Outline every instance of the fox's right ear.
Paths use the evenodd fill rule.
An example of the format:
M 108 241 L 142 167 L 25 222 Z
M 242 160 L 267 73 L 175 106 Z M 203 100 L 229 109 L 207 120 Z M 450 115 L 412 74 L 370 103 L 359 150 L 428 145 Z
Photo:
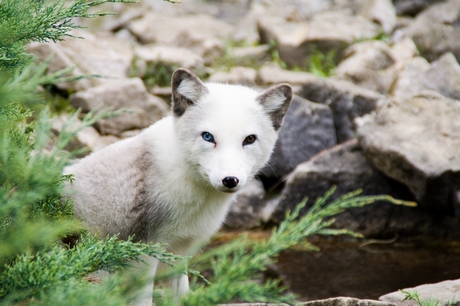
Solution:
M 198 101 L 200 97 L 208 92 L 208 90 L 202 81 L 194 74 L 190 71 L 184 68 L 179 68 L 173 73 L 172 78 L 171 84 L 172 88 L 172 110 L 175 115 L 179 117 L 183 115 L 183 114 L 189 106 L 194 105 Z

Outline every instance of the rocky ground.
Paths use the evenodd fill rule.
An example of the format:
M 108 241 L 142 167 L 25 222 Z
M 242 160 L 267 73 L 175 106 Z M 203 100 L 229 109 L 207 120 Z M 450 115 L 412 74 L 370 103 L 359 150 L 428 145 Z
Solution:
M 273 157 L 256 182 L 242 191 L 225 224 L 226 229 L 242 230 L 276 223 L 305 196 L 313 199 L 324 194 L 332 185 L 337 185 L 336 197 L 359 188 L 367 195 L 388 194 L 396 198 L 418 201 L 418 208 L 400 207 L 383 203 L 345 212 L 337 218 L 337 225 L 359 231 L 369 237 L 379 238 L 392 236 L 460 238 L 460 0 L 450 0 L 230 0 L 224 1 L 184 0 L 181 5 L 157 0 L 144 0 L 139 4 L 112 4 L 106 9 L 118 12 L 118 16 L 80 22 L 89 28 L 75 31 L 74 35 L 85 39 L 68 39 L 62 42 L 30 45 L 28 49 L 43 61 L 53 54 L 48 70 L 53 71 L 74 66 L 73 75 L 88 74 L 102 76 L 56 85 L 53 92 L 69 99 L 72 105 L 88 112 L 98 105 L 130 108 L 132 112 L 102 122 L 81 132 L 69 148 L 89 147 L 91 151 L 96 151 L 122 138 L 129 137 L 169 113 L 170 75 L 178 67 L 187 67 L 207 81 L 241 84 L 261 88 L 280 82 L 288 82 L 294 87 L 296 95 L 287 116 Z M 58 134 L 67 115 L 61 115 L 54 123 Z

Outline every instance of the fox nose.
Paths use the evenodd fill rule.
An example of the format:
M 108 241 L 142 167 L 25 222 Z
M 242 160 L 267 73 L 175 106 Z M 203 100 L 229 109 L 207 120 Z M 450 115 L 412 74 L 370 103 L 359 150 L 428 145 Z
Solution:
M 238 178 L 231 176 L 227 177 L 225 177 L 222 181 L 223 185 L 229 188 L 233 188 L 237 186 L 239 182 Z

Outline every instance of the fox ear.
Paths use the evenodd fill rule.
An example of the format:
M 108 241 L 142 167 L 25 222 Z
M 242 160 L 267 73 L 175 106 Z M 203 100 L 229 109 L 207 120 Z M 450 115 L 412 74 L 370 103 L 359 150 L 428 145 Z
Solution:
M 179 68 L 173 73 L 172 78 L 171 84 L 172 88 L 172 107 L 173 113 L 177 116 L 182 116 L 188 107 L 195 104 L 203 94 L 207 93 L 208 91 L 206 87 L 200 79 L 190 71 L 183 68 Z
M 267 90 L 259 95 L 257 99 L 263 106 L 266 111 L 270 116 L 272 120 L 273 126 L 275 130 L 279 130 L 283 122 L 284 115 L 285 115 L 288 109 L 292 99 L 292 87 L 288 84 L 280 84 L 272 87 Z

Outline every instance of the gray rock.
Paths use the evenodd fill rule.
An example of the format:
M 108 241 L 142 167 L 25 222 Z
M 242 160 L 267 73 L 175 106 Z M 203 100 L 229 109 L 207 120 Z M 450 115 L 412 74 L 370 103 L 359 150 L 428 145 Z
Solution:
M 423 10 L 427 8 L 429 3 L 425 0 L 396 0 L 394 4 L 395 6 L 396 14 L 399 15 L 406 15 L 414 17 L 415 16 Z
M 145 45 L 143 46 L 135 47 L 134 51 L 135 55 L 135 62 L 134 67 L 136 76 L 143 78 L 148 74 L 156 74 L 160 68 L 165 69 L 170 76 L 174 71 L 174 70 L 180 67 L 191 69 L 196 72 L 199 70 L 203 70 L 204 61 L 202 57 L 191 51 L 185 48 L 174 47 L 163 45 Z
M 208 81 L 211 82 L 231 84 L 236 84 L 250 86 L 255 86 L 257 74 L 257 71 L 251 68 L 241 67 L 236 66 L 231 68 L 229 72 L 224 72 L 222 71 L 212 74 Z
M 227 230 L 247 230 L 259 226 L 263 220 L 263 216 L 261 214 L 262 210 L 265 205 L 264 196 L 265 198 L 265 192 L 263 184 L 259 180 L 254 180 L 246 186 L 242 190 L 238 192 L 237 199 L 232 205 L 223 226 Z
M 455 191 L 459 189 L 460 183 L 460 157 L 458 153 L 460 149 L 460 104 L 439 95 L 430 95 L 426 94 L 407 98 L 397 98 L 387 100 L 378 107 L 374 113 L 356 119 L 357 134 L 366 156 L 371 160 L 373 164 L 388 176 L 407 185 L 421 206 L 427 208 L 446 213 L 452 212 Z
M 460 280 L 449 280 L 433 284 L 428 284 L 419 286 L 412 288 L 402 289 L 412 293 L 417 292 L 419 296 L 422 301 L 439 301 L 439 306 L 454 305 L 460 305 Z M 403 301 L 405 295 L 400 291 L 395 292 L 391 293 L 379 297 L 379 300 L 399 306 L 418 306 L 419 304 L 413 300 Z
M 460 66 L 453 54 L 449 52 L 440 57 L 440 58 L 432 63 L 430 69 L 427 71 L 425 79 L 425 84 L 427 88 L 434 90 L 449 98 L 460 100 Z
M 318 78 L 314 78 L 308 82 L 304 82 L 299 95 L 311 101 L 329 106 L 332 110 L 337 137 L 337 142 L 340 143 L 355 137 L 353 129 L 353 122 L 354 118 L 359 117 L 374 110 L 379 99 L 383 99 L 383 96 L 375 92 L 358 86 L 350 82 L 343 80 L 326 79 Z
M 169 113 L 169 107 L 163 100 L 148 93 L 141 79 L 133 78 L 134 79 L 114 80 L 103 84 L 77 93 L 71 96 L 70 100 L 73 106 L 82 108 L 83 112 L 88 112 L 98 106 L 107 107 L 113 107 L 114 109 L 127 108 L 130 112 L 111 119 L 105 119 L 98 122 L 98 127 L 102 134 L 120 135 L 123 131 L 142 128 L 146 127 L 165 116 Z
M 359 299 L 348 297 L 337 297 L 321 300 L 312 301 L 303 303 L 302 305 L 307 306 L 394 306 L 394 304 L 392 303 L 366 299 Z
M 389 179 L 380 173 L 363 155 L 355 138 L 346 142 L 319 153 L 306 162 L 298 165 L 289 175 L 284 189 L 279 199 L 278 205 L 272 215 L 271 220 L 277 224 L 284 219 L 285 214 L 288 209 L 292 210 L 307 196 L 309 200 L 307 207 L 300 213 L 305 213 L 315 200 L 324 195 L 333 185 L 338 186 L 331 200 L 335 199 L 345 194 L 359 189 L 363 190 L 362 195 L 374 195 L 389 194 L 397 198 L 410 199 L 411 195 L 405 187 Z M 350 209 L 337 216 L 334 227 L 351 229 L 362 233 L 366 236 L 380 236 L 398 231 L 402 229 L 412 229 L 417 223 L 412 213 L 413 208 L 402 207 L 386 203 L 377 203 L 359 208 Z M 389 222 L 393 216 L 398 216 L 397 222 Z
M 411 24 L 408 29 L 404 31 L 407 36 L 412 38 L 423 56 L 431 62 L 447 52 L 452 52 L 458 61 L 460 61 L 460 1 L 456 0 L 447 0 L 449 1 L 434 4 L 418 15 L 414 23 Z
M 396 11 L 391 0 L 368 0 L 370 1 L 365 1 L 361 9 L 360 15 L 366 18 L 371 21 L 378 23 L 381 26 L 384 33 L 390 34 L 393 30 L 397 24 Z
M 112 135 L 108 135 L 106 136 L 100 136 L 99 138 L 94 144 L 91 149 L 94 153 L 95 152 L 104 148 L 111 144 L 118 142 L 121 139 L 117 137 Z
M 77 156 L 82 157 L 90 153 L 95 151 L 94 148 L 99 141 L 101 137 L 97 130 L 94 127 L 90 126 L 84 128 L 78 132 L 74 138 L 69 143 L 64 149 L 68 151 L 72 151 L 82 149 L 88 149 Z M 58 135 L 61 133 L 64 127 L 69 121 L 69 115 L 61 115 L 53 120 L 52 125 L 52 130 L 53 134 Z M 75 125 L 72 129 L 81 127 L 81 121 L 77 119 Z
M 249 65 L 254 66 L 254 64 L 261 63 L 265 61 L 269 58 L 268 52 L 271 46 L 265 45 L 259 45 L 261 46 L 256 46 L 240 47 L 234 48 L 231 53 L 231 57 L 232 61 L 234 61 L 236 65 L 240 65 L 242 66 Z
M 175 17 L 161 16 L 154 13 L 149 13 L 142 18 L 134 21 L 129 25 L 129 29 L 143 44 L 154 43 L 187 48 L 201 56 L 216 56 L 222 54 L 224 46 L 220 39 L 230 38 L 234 30 L 233 26 L 223 21 L 218 20 L 208 15 L 186 15 L 179 18 Z
M 276 146 L 271 158 L 266 167 L 261 170 L 261 173 L 275 181 L 281 180 L 283 176 L 287 174 L 291 171 L 300 163 L 304 162 L 317 153 L 336 144 L 336 135 L 331 110 L 327 106 L 311 102 L 295 95 L 285 118 L 283 125 L 280 131 Z
M 365 88 L 380 92 L 386 94 L 397 76 L 395 67 L 393 67 L 395 60 L 392 55 L 392 51 L 388 45 L 381 41 L 365 41 L 351 46 L 344 51 L 344 58 L 336 68 L 336 76 L 350 81 Z
M 363 17 L 343 13 L 342 11 L 338 12 L 329 11 L 315 15 L 310 21 L 296 22 L 287 22 L 283 19 L 279 17 L 264 16 L 259 19 L 258 24 L 259 34 L 263 43 L 276 42 L 278 51 L 282 60 L 286 62 L 288 65 L 304 67 L 312 54 L 319 51 L 325 54 L 331 51 L 336 52 L 336 59 L 340 58 L 342 51 L 357 39 L 373 37 L 378 34 L 379 30 L 378 26 Z
M 127 78 L 128 76 L 134 54 L 130 44 L 123 43 L 114 37 L 108 36 L 96 36 L 86 31 L 78 30 L 71 34 L 85 39 L 78 39 L 70 38 L 64 41 L 56 43 L 34 43 L 28 46 L 28 51 L 37 56 L 40 60 L 44 61 L 53 56 L 48 68 L 50 72 L 55 72 L 67 68 L 76 67 L 70 74 L 74 76 L 80 76 L 85 74 L 102 76 L 106 78 L 88 78 L 73 82 L 61 83 L 56 85 L 59 89 L 74 91 L 78 91 L 102 84 L 109 78 Z
M 427 72 L 430 68 L 430 65 L 425 58 L 421 57 L 415 57 L 406 61 L 399 71 L 398 76 L 391 88 L 389 94 L 395 97 L 410 97 L 418 94 L 426 89 L 426 85 L 425 81 Z
M 264 66 L 258 71 L 257 82 L 266 85 L 270 85 L 282 83 L 288 83 L 292 85 L 296 85 L 303 84 L 309 82 L 313 82 L 318 78 L 310 73 L 297 71 L 293 71 L 282 69 L 276 66 L 271 65 L 269 66 Z
M 359 299 L 348 297 L 336 297 L 322 300 L 318 300 L 301 303 L 298 305 L 311 306 L 394 306 L 393 303 L 384 302 L 375 300 Z M 282 304 L 260 303 L 236 303 L 232 304 L 219 305 L 222 306 L 267 306 L 284 305 L 288 304 Z

